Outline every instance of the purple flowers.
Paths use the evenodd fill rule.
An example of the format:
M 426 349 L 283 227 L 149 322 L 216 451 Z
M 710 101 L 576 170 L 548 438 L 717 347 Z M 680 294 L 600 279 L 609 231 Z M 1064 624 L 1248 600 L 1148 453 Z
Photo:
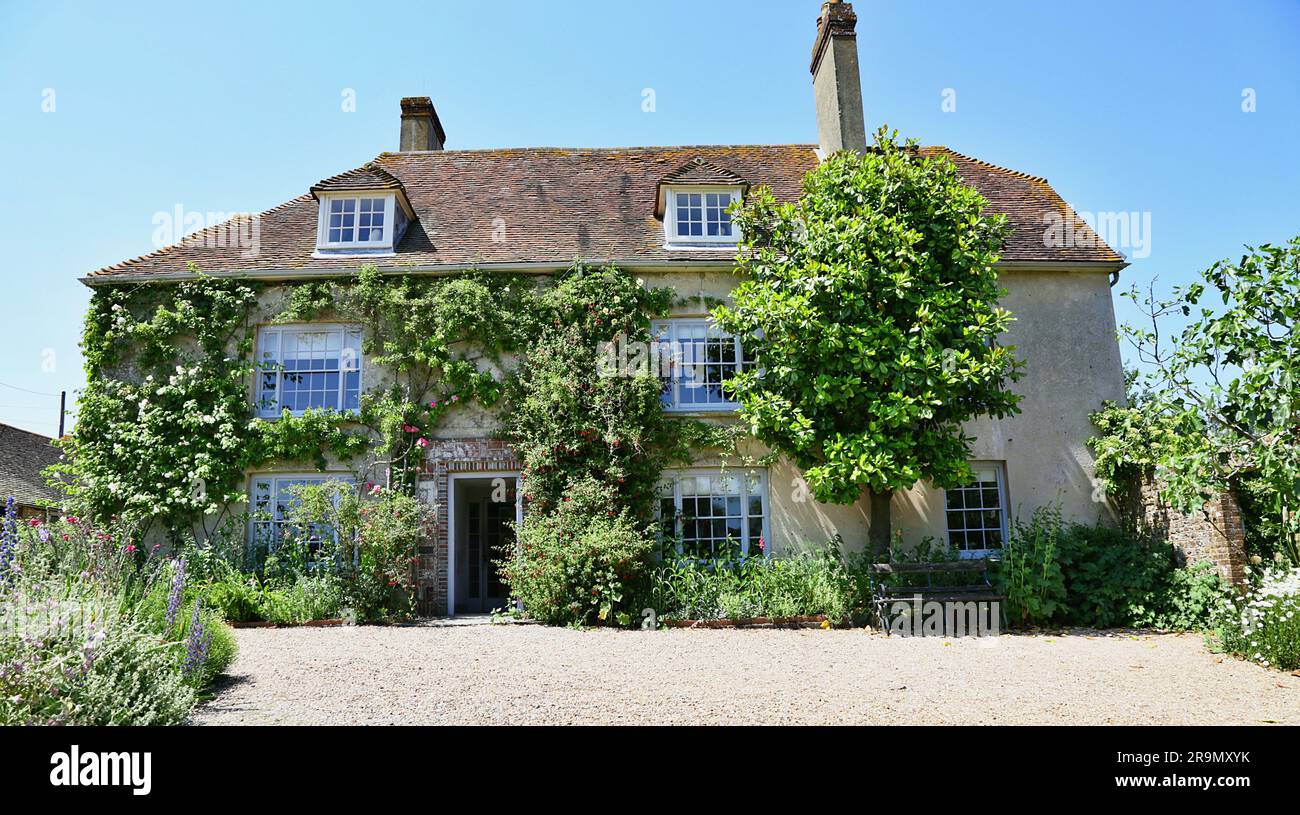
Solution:
M 6 499 L 3 522 L 0 528 L 0 582 L 7 583 L 15 549 L 18 543 L 17 508 L 15 498 L 11 496 Z
M 183 667 L 184 674 L 188 677 L 196 676 L 205 666 L 211 637 L 202 618 L 202 599 L 195 599 L 186 644 L 186 655 Z
M 165 633 L 170 634 L 174 626 L 182 603 L 186 581 L 186 561 L 179 558 L 174 561 L 174 571 L 166 613 L 166 624 Z

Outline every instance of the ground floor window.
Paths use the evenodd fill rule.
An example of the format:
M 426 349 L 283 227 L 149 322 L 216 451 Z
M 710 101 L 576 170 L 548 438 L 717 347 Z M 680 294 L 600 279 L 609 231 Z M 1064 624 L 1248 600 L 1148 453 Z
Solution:
M 339 481 L 350 484 L 355 482 L 348 474 L 266 474 L 254 476 L 250 493 L 251 503 L 250 542 L 256 552 L 273 552 L 284 539 L 289 511 L 293 503 L 293 490 L 295 486 Z M 309 546 L 317 550 L 321 535 L 334 535 L 332 530 L 314 530 L 309 537 Z
M 660 523 L 661 540 L 666 546 L 674 544 L 679 554 L 700 559 L 724 559 L 749 556 L 760 556 L 765 553 L 768 503 L 765 473 L 759 472 L 728 472 L 692 470 L 666 473 L 660 484 L 657 512 Z
M 947 526 L 950 545 L 963 556 L 978 557 L 1001 549 L 1006 533 L 1006 496 L 1004 472 L 1000 463 L 971 463 L 974 477 L 970 484 L 945 491 Z

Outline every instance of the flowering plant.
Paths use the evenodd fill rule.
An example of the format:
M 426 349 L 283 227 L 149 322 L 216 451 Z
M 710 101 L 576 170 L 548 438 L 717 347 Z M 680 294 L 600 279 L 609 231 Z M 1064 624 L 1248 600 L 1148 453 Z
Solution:
M 360 619 L 375 619 L 413 614 L 415 599 L 415 571 L 418 541 L 434 524 L 434 508 L 398 490 L 375 485 L 357 487 L 341 480 L 295 487 L 287 518 L 288 534 L 309 530 L 314 541 L 318 541 L 317 568 L 334 571 L 341 580 L 345 601 Z
M 1250 589 L 1241 597 L 1232 592 L 1219 627 L 1220 636 L 1226 649 L 1266 666 L 1284 670 L 1300 669 L 1300 567 L 1289 568 L 1279 565 L 1264 570 Z

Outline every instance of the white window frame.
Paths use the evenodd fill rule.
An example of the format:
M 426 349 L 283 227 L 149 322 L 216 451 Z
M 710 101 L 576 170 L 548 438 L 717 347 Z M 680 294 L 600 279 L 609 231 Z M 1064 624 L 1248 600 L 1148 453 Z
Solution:
M 945 530 L 949 546 L 956 552 L 961 559 L 976 559 L 994 556 L 1002 551 L 1008 538 L 1008 510 L 1009 506 L 1005 467 L 1004 462 L 994 461 L 971 461 L 970 465 L 973 471 L 990 470 L 995 474 L 999 502 L 1001 545 L 995 548 L 960 548 L 954 545 L 952 538 L 954 531 L 960 532 L 975 531 L 985 532 L 992 528 L 983 526 L 976 530 L 969 530 L 964 521 L 961 529 L 954 529 L 949 522 L 948 512 L 987 511 L 982 500 L 979 509 L 969 510 L 964 506 L 960 509 L 949 509 L 949 494 L 952 490 L 944 490 L 944 512 Z M 965 495 L 970 488 L 957 488 Z
M 670 365 L 674 371 L 680 366 L 687 367 L 687 361 L 680 358 L 682 345 L 678 338 L 683 329 L 697 329 L 703 327 L 708 332 L 717 334 L 719 339 L 728 339 L 734 344 L 737 372 L 743 369 L 746 363 L 743 346 L 740 337 L 722 332 L 710 318 L 675 318 L 652 321 L 651 326 L 652 337 L 656 338 L 652 348 L 652 359 L 661 378 L 671 378 L 671 398 L 663 403 L 665 411 L 685 413 L 732 412 L 739 410 L 739 404 L 729 399 L 714 402 L 698 403 L 683 403 L 681 397 L 682 388 L 704 388 L 707 383 L 701 382 L 693 384 L 678 377 L 664 377 L 663 366 Z M 664 338 L 660 339 L 660 332 L 665 332 Z M 668 342 L 668 348 L 663 347 L 664 342 Z
M 279 549 L 279 535 L 275 533 L 277 525 L 284 522 L 274 517 L 276 512 L 275 505 L 281 482 L 304 482 L 310 484 L 321 484 L 333 481 L 338 481 L 356 487 L 356 478 L 350 472 L 271 472 L 269 473 L 255 473 L 250 476 L 248 498 L 249 525 L 248 530 L 248 546 L 251 551 L 256 546 L 259 539 L 258 532 L 259 527 L 268 527 L 271 533 L 267 539 L 267 554 L 271 553 Z M 270 481 L 271 519 L 259 519 L 256 514 L 258 501 L 257 486 L 258 481 Z M 333 530 L 337 544 L 338 530 Z
M 733 203 L 743 201 L 743 188 L 738 186 L 665 185 L 666 199 L 664 213 L 665 249 L 711 249 L 734 250 L 740 239 L 740 231 L 733 218 L 731 222 L 732 232 L 730 236 L 717 235 L 683 236 L 677 234 L 678 221 L 677 216 L 677 193 L 694 194 L 725 193 L 730 194 Z M 707 226 L 707 213 L 704 222 Z
M 667 542 L 662 539 L 662 499 L 667 498 L 662 488 L 666 482 L 671 482 L 673 503 L 675 508 L 673 535 L 679 557 L 687 557 L 681 544 L 683 535 L 682 500 L 682 479 L 699 477 L 741 479 L 741 558 L 770 556 L 772 552 L 770 525 L 772 510 L 769 497 L 767 472 L 761 469 L 725 470 L 717 468 L 683 468 L 663 471 L 655 501 L 655 515 L 662 543 Z M 764 543 L 763 552 L 751 553 L 749 549 L 749 540 L 752 536 L 751 517 L 748 511 L 748 499 L 751 494 L 756 494 L 761 498 L 763 511 L 759 533 Z M 748 485 L 751 478 L 757 482 L 752 493 Z
M 356 249 L 361 250 L 392 249 L 394 245 L 396 222 L 396 195 L 388 192 L 377 192 L 353 191 L 345 193 L 321 193 L 320 198 L 316 248 L 325 250 Z M 383 239 L 378 241 L 329 241 L 329 222 L 331 202 L 351 200 L 355 202 L 354 218 L 360 218 L 360 203 L 361 199 L 381 199 L 385 200 L 384 209 Z M 354 222 L 353 228 L 355 234 L 360 227 Z
M 283 337 L 289 334 L 336 333 L 340 335 L 340 352 L 339 381 L 336 405 L 333 409 L 340 413 L 358 413 L 360 405 L 360 397 L 365 387 L 365 376 L 363 355 L 361 351 L 361 326 L 335 323 L 303 323 L 299 324 L 269 325 L 260 326 L 257 337 L 254 394 L 257 417 L 268 419 L 280 418 L 283 410 L 284 372 Z M 264 354 L 273 336 L 275 347 L 273 362 L 277 376 L 275 393 L 276 405 L 272 407 L 265 404 L 264 395 L 264 377 L 269 370 L 264 367 Z M 350 348 L 354 350 L 358 383 L 358 406 L 354 408 L 344 407 L 346 389 L 346 374 L 350 372 L 346 365 L 347 355 L 343 352 Z M 302 416 L 306 409 L 290 409 L 291 415 Z

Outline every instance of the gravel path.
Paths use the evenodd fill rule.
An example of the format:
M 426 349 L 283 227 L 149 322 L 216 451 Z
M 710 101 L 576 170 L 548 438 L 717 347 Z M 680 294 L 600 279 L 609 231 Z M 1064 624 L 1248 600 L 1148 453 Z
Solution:
M 520 625 L 469 626 L 247 629 L 236 632 L 241 652 L 216 698 L 195 712 L 196 724 L 499 724 L 698 723 L 1189 724 L 1300 723 L 1300 678 L 1208 652 L 1197 635 L 1021 635 L 979 639 L 889 638 L 862 630 L 673 630 L 657 632 L 577 631 Z

